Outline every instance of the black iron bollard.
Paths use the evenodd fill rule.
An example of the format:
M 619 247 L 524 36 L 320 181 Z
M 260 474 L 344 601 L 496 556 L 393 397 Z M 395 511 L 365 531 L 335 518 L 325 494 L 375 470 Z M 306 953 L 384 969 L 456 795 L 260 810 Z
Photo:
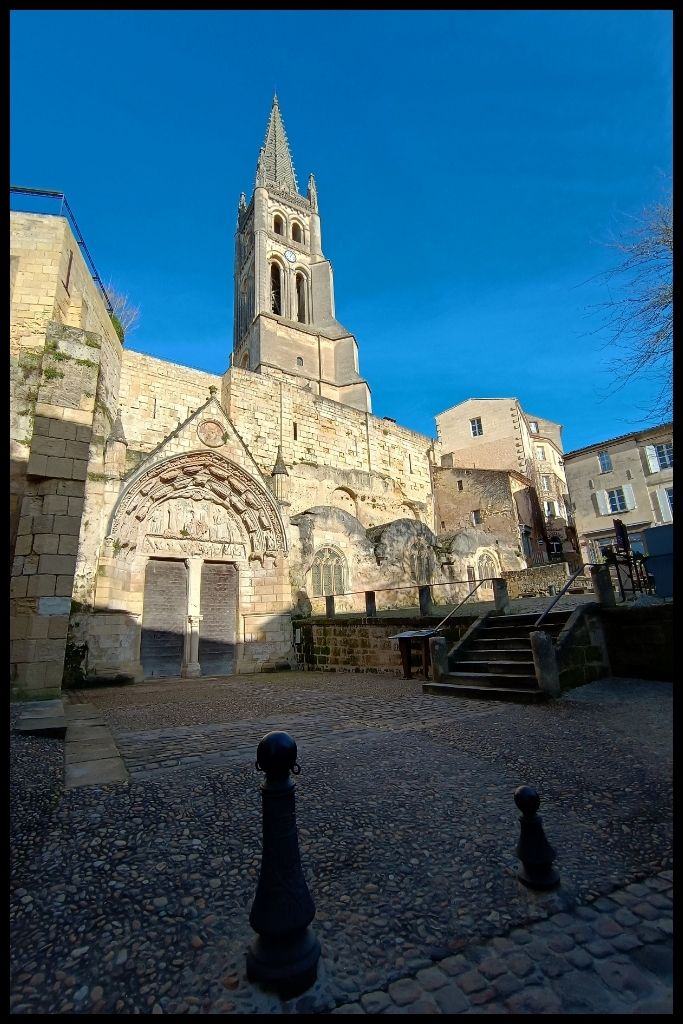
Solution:
M 522 813 L 520 819 L 520 838 L 515 852 L 522 863 L 517 876 L 524 884 L 533 889 L 550 889 L 558 885 L 560 881 L 559 873 L 553 868 L 552 863 L 556 858 L 556 853 L 546 838 L 542 824 L 542 818 L 536 813 L 540 804 L 538 792 L 531 786 L 519 786 L 514 793 L 515 804 Z
M 286 999 L 299 994 L 316 982 L 320 943 L 309 927 L 315 915 L 315 906 L 305 881 L 300 861 L 295 813 L 295 785 L 290 776 L 290 771 L 298 775 L 296 742 L 285 732 L 272 732 L 264 736 L 257 748 L 256 768 L 266 773 L 265 783 L 261 786 L 263 814 L 263 849 L 259 879 L 249 918 L 251 926 L 258 934 L 247 954 L 247 976 L 250 980 L 276 990 Z

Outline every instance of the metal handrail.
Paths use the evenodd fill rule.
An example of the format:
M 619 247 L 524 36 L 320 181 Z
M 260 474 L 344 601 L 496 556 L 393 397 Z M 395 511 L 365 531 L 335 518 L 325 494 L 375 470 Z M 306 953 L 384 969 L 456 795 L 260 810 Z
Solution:
M 483 583 L 492 581 L 495 578 L 485 578 L 480 581 L 457 606 L 450 611 L 447 615 L 434 629 L 437 631 L 441 629 L 446 621 L 470 598 Z
M 74 235 L 77 243 L 81 249 L 91 272 L 91 275 L 102 293 L 108 314 L 113 314 L 113 308 L 108 294 L 101 280 L 70 206 L 63 192 L 10 185 L 10 194 L 23 194 L 61 200 L 60 212 L 65 209 L 70 224 L 74 230 Z
M 587 568 L 591 568 L 604 563 L 585 563 L 578 568 L 568 579 L 558 594 L 554 597 L 552 601 L 537 620 L 533 624 L 534 628 L 538 628 L 558 601 L 562 597 L 576 577 L 582 574 L 583 570 Z

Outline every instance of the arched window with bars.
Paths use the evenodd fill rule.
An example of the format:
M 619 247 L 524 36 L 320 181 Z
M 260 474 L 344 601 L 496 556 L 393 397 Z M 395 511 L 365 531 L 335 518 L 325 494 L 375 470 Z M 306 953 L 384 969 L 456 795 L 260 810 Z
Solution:
M 344 594 L 346 587 L 346 562 L 343 555 L 336 549 L 332 547 L 323 547 L 316 553 L 311 568 L 311 593 L 313 597 L 320 597 L 335 594 Z

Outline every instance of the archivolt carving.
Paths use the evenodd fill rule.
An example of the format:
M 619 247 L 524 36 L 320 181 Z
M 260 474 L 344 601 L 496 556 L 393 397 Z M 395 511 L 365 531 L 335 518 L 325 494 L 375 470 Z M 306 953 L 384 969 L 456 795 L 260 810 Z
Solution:
M 281 521 L 271 498 L 261 485 L 242 469 L 214 453 L 199 452 L 175 457 L 151 469 L 136 481 L 122 497 L 114 513 L 110 534 L 121 549 L 146 553 L 189 547 L 216 557 L 248 557 L 264 563 L 265 558 L 274 558 L 278 551 L 286 551 L 286 540 Z

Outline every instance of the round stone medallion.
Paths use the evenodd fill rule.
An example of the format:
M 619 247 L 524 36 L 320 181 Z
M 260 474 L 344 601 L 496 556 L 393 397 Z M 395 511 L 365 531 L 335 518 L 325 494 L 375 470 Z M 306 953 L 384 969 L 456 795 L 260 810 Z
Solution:
M 214 420 L 204 420 L 198 425 L 197 432 L 200 440 L 206 445 L 212 448 L 221 447 L 224 443 L 224 428 L 220 423 Z

